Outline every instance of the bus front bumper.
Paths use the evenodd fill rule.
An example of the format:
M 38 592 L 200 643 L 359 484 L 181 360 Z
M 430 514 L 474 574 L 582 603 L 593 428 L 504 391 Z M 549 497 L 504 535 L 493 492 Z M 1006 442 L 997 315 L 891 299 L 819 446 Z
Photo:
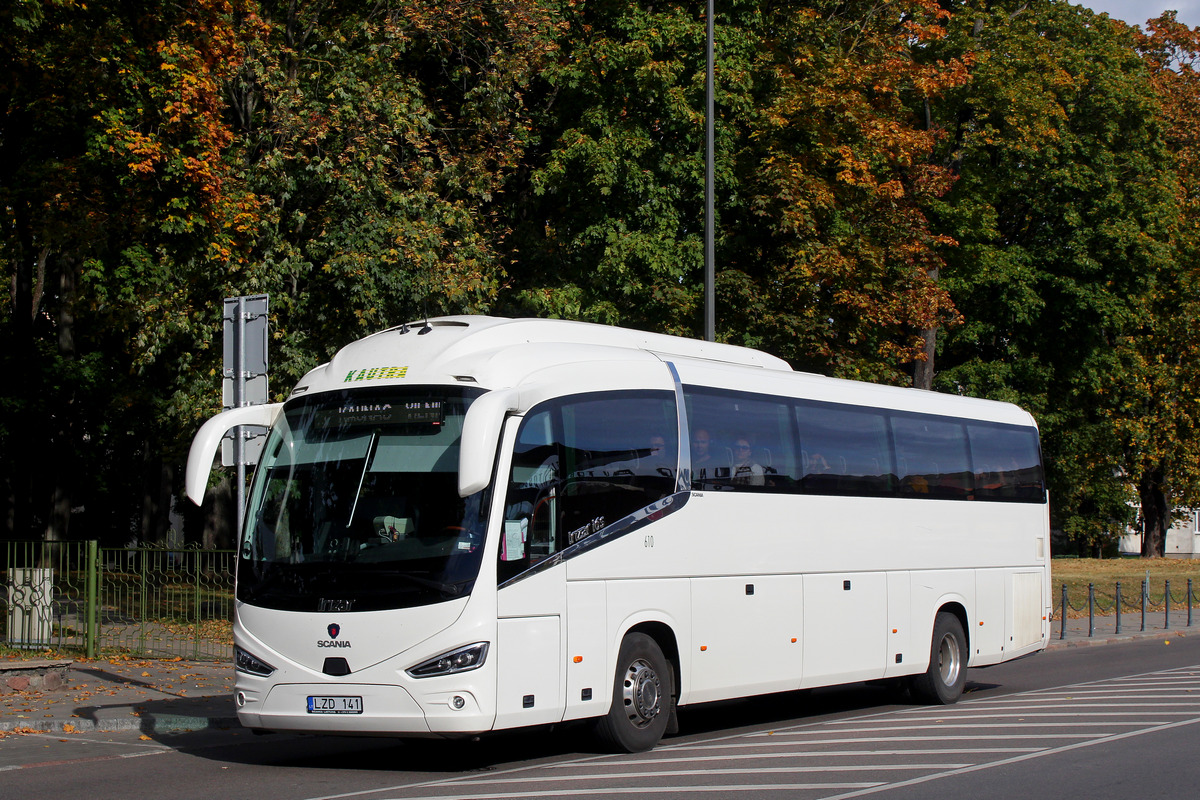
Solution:
M 423 696 L 418 700 L 401 686 L 360 683 L 310 684 L 274 684 L 263 694 L 243 685 L 238 686 L 235 696 L 239 721 L 245 727 L 261 730 L 372 736 L 452 736 L 478 733 L 491 729 L 495 714 L 484 714 L 474 693 L 465 691 L 436 693 Z

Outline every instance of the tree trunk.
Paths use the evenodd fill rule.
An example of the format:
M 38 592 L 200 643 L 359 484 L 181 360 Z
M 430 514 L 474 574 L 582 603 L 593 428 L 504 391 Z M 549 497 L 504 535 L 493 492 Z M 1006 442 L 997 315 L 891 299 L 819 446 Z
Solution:
M 140 546 L 149 546 L 166 544 L 170 521 L 172 494 L 173 471 L 157 453 L 160 447 L 148 438 L 144 442 L 142 515 L 139 527 Z
M 922 329 L 921 334 L 924 341 L 923 350 L 924 360 L 919 360 L 914 363 L 913 374 L 913 387 L 918 389 L 932 390 L 934 374 L 937 334 L 937 327 Z M 937 284 L 940 276 L 940 269 L 936 266 L 927 270 L 927 275 L 932 283 Z
M 7 517 L 9 536 L 13 538 L 33 538 L 36 529 L 35 502 L 37 469 L 30 468 L 31 462 L 43 450 L 37 439 L 38 428 L 29 412 L 35 407 L 42 390 L 38 376 L 36 349 L 36 321 L 41 298 L 44 272 L 48 251 L 44 248 L 34 256 L 32 233 L 22 219 L 17 220 L 18 245 L 13 256 L 13 274 L 11 290 L 13 340 L 16 352 L 10 353 L 12 373 L 20 378 L 12 382 L 12 394 L 18 413 L 25 417 L 25 424 L 11 426 L 11 452 L 20 456 L 4 465 L 10 471 L 11 508 Z
M 919 360 L 914 363 L 913 384 L 914 388 L 928 390 L 932 390 L 934 373 L 934 360 L 936 348 L 936 327 L 923 330 L 925 360 Z
M 71 479 L 75 471 L 73 461 L 75 451 L 73 431 L 75 388 L 68 385 L 60 396 L 51 400 L 57 407 L 57 424 L 50 450 L 56 454 L 53 460 L 53 483 L 49 513 L 44 535 L 45 541 L 63 541 L 67 539 L 72 507 L 72 492 Z M 74 259 L 65 257 L 59 260 L 59 308 L 57 316 L 57 346 L 61 364 L 66 365 L 74 361 L 76 355 L 73 312 L 77 286 Z
M 1142 557 L 1163 557 L 1165 553 L 1165 536 L 1169 525 L 1170 513 L 1163 487 L 1163 473 L 1161 467 L 1145 470 L 1138 486 L 1141 505 L 1142 531 Z
M 186 504 L 185 514 L 187 526 L 187 538 L 190 544 L 199 542 L 203 549 L 230 549 L 236 546 L 236 501 L 233 482 L 226 476 L 206 492 L 204 503 L 200 508 L 190 503 Z

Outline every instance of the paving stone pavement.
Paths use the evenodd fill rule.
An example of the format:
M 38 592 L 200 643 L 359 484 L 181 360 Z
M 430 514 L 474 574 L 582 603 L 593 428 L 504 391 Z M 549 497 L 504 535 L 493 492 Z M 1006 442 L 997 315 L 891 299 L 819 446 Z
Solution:
M 233 700 L 234 671 L 231 663 L 176 659 L 150 660 L 123 658 L 73 659 L 61 671 L 61 679 L 48 679 L 52 670 L 13 670 L 16 659 L 0 659 L 0 734 L 22 731 L 82 732 L 138 730 L 148 733 L 238 726 Z M 22 676 L 21 672 L 42 672 L 40 676 L 29 674 Z M 29 681 L 22 689 L 21 677 Z

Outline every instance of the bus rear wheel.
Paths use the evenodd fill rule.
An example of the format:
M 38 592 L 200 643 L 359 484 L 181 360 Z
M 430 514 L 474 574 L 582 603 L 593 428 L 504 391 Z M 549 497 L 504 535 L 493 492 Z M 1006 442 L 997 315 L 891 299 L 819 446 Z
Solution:
M 962 695 L 966 680 L 967 645 L 962 625 L 957 616 L 948 612 L 939 612 L 936 617 L 932 640 L 929 666 L 925 673 L 913 677 L 910 686 L 913 693 L 921 701 L 933 704 L 948 705 L 955 703 Z
M 642 633 L 631 633 L 623 640 L 618 658 L 611 705 L 608 714 L 597 721 L 596 734 L 606 746 L 619 752 L 641 752 L 651 750 L 664 735 L 671 715 L 674 693 L 672 668 L 654 639 Z

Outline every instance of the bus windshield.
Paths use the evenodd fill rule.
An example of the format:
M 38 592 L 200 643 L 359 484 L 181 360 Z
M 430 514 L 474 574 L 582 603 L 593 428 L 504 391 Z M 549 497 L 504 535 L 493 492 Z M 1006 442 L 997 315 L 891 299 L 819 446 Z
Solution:
M 387 387 L 319 394 L 290 401 L 269 435 L 252 489 L 239 556 L 237 599 L 257 606 L 291 611 L 368 611 L 425 605 L 468 595 L 478 572 L 483 541 L 483 492 L 461 499 L 456 488 L 462 422 L 470 401 L 482 392 L 456 389 Z

